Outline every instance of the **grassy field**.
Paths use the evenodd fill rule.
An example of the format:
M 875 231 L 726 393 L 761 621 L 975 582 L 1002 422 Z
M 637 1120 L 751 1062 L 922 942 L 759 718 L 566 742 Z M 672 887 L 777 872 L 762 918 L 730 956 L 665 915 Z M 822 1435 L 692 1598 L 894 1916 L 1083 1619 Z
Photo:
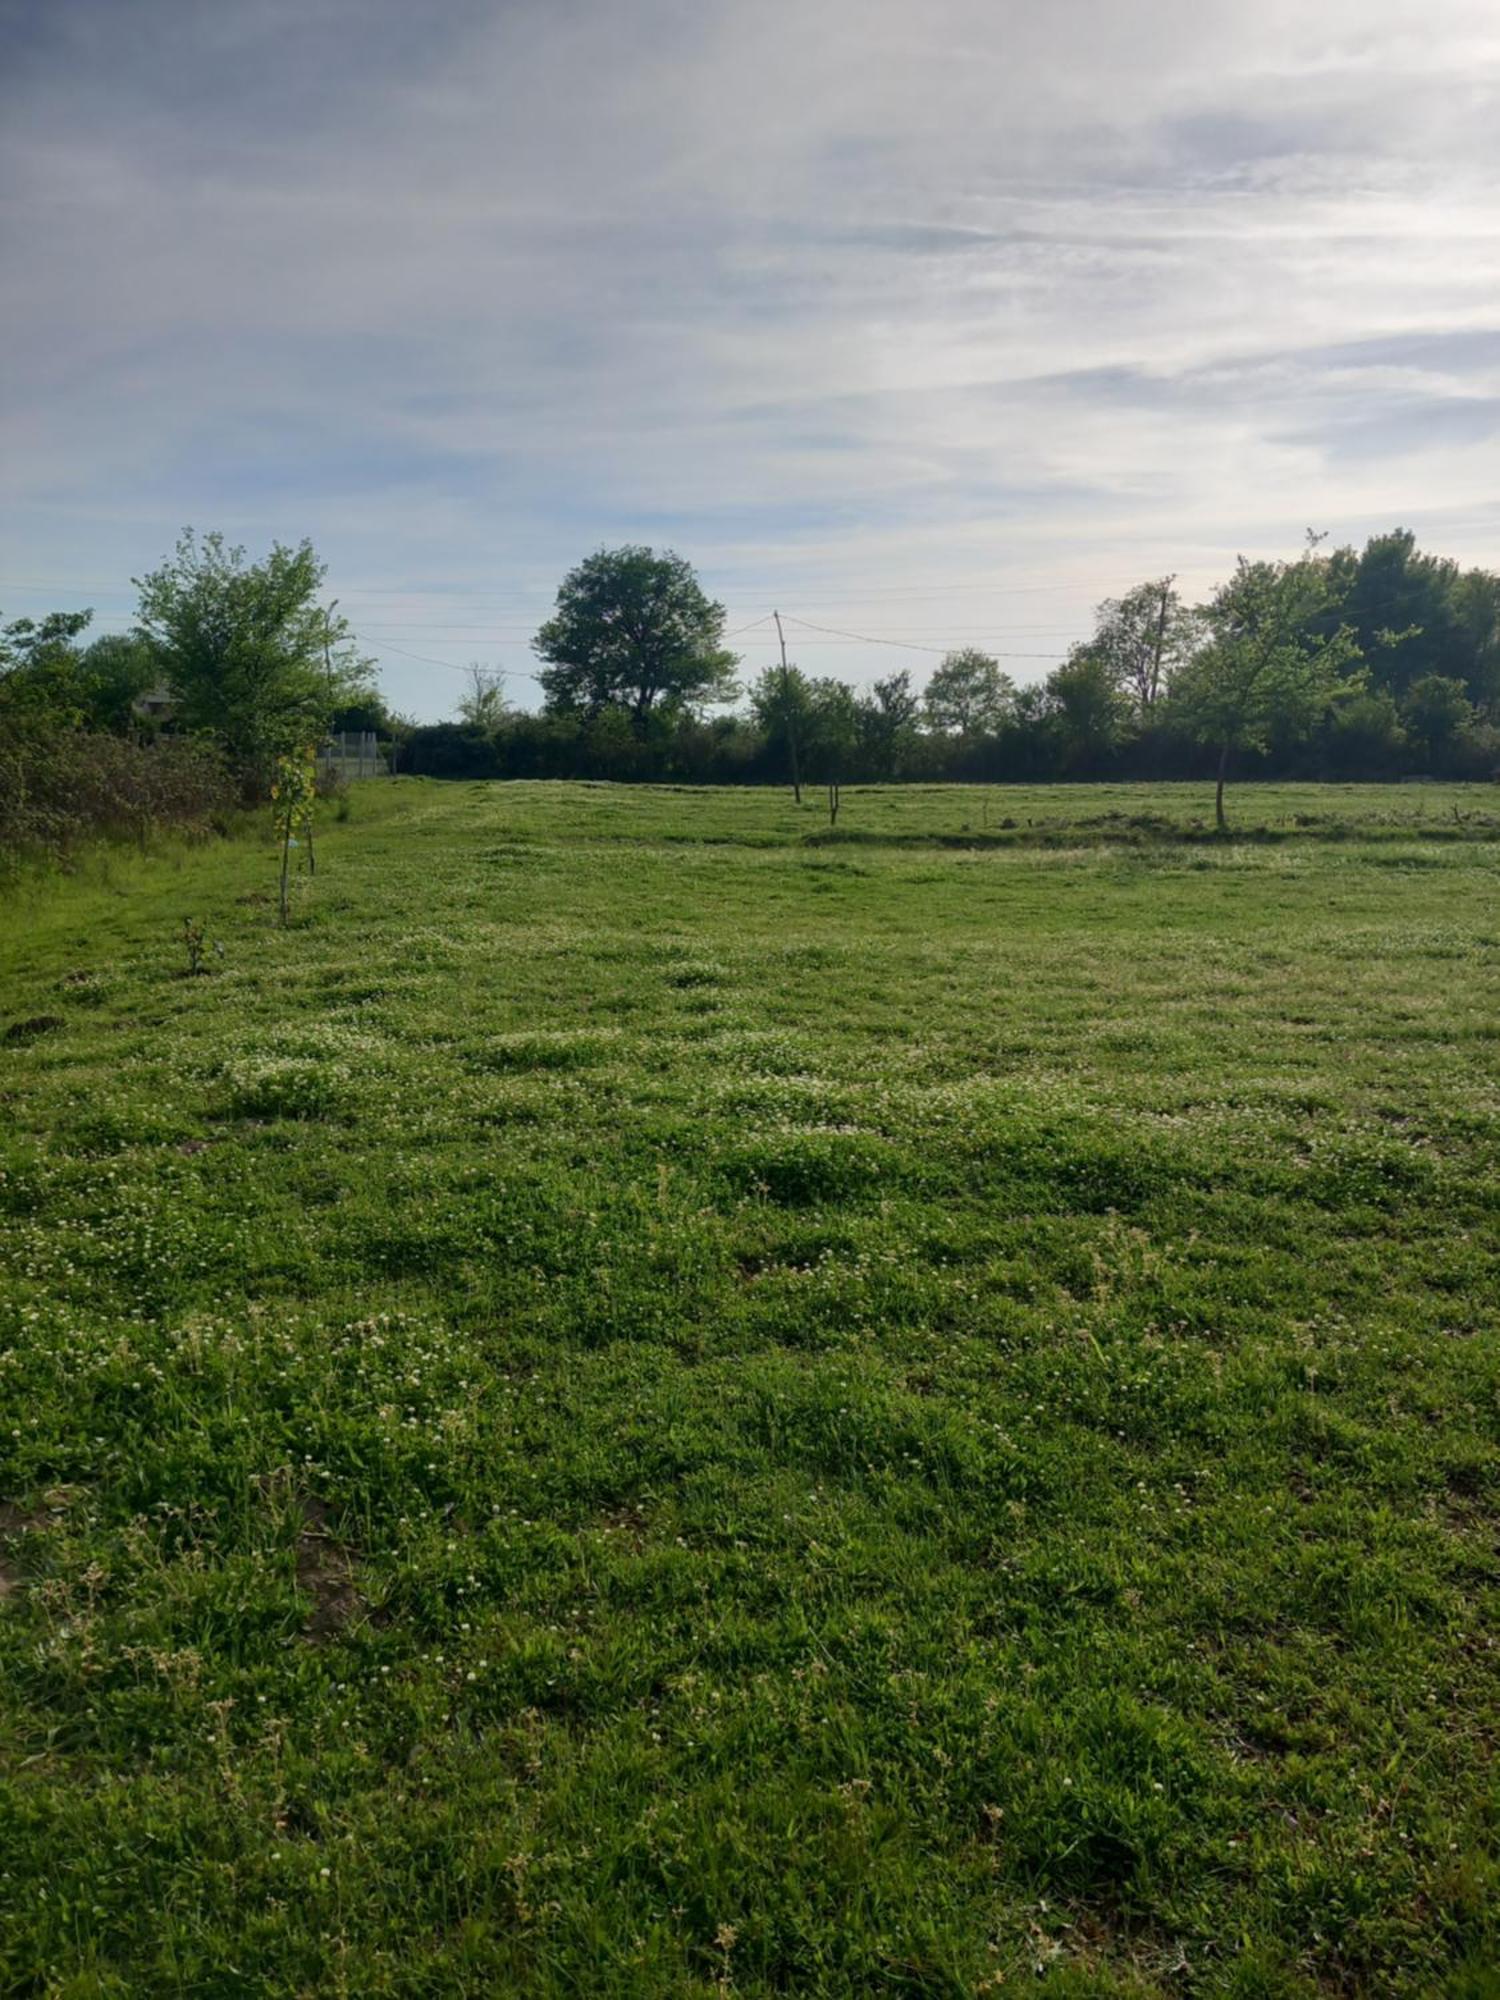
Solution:
M 846 791 L 837 832 L 781 794 L 402 782 L 358 789 L 349 821 L 326 824 L 290 930 L 277 929 L 269 841 L 96 862 L 70 881 L 13 886 L 0 925 L 0 1990 L 8 1995 L 961 1996 L 1488 1996 L 1500 1993 L 1500 1815 L 1491 1760 L 1499 1722 L 1500 794 L 1451 787 L 1238 789 L 1235 842 L 1204 841 L 1206 788 Z M 188 975 L 183 918 L 223 948 Z

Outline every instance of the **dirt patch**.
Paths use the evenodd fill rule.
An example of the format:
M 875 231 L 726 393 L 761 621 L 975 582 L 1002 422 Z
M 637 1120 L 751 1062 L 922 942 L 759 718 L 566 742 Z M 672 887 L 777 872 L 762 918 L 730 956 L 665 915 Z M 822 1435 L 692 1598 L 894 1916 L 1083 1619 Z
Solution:
M 19 1542 L 22 1537 L 45 1524 L 46 1516 L 38 1512 L 29 1512 L 10 1502 L 0 1502 L 0 1601 L 16 1593 L 24 1585 L 20 1568 L 7 1553 L 9 1547 Z
M 603 1510 L 600 1517 L 600 1529 L 632 1550 L 640 1550 L 645 1544 L 649 1529 L 647 1518 L 640 1508 L 632 1504 L 624 1504 Z
M 63 1027 L 65 1023 L 61 1017 L 50 1015 L 40 1015 L 11 1024 L 0 1038 L 6 1045 L 15 1046 L 25 1045 L 52 1031 Z
M 337 1636 L 359 1612 L 363 1603 L 353 1581 L 353 1569 L 350 1551 L 328 1533 L 328 1511 L 321 1501 L 311 1496 L 302 1502 L 304 1522 L 296 1543 L 296 1580 L 298 1588 L 311 1599 L 311 1608 L 301 1635 L 308 1644 L 322 1644 Z

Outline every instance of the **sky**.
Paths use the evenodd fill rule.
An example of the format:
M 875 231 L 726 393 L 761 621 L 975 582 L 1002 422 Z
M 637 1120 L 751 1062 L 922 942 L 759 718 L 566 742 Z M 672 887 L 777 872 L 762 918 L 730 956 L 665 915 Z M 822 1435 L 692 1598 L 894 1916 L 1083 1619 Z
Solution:
M 777 607 L 798 664 L 861 684 L 906 667 L 919 686 L 945 649 L 977 643 L 1029 682 L 1090 631 L 1097 601 L 1168 571 L 1199 597 L 1243 554 L 1294 554 L 1308 526 L 1350 542 L 1402 523 L 1439 553 L 1500 565 L 1500 4 L 1477 0 L 859 0 L 0 0 L 0 617 L 92 604 L 102 631 L 131 623 L 133 578 L 161 561 L 187 523 L 261 551 L 310 536 L 394 706 L 427 720 L 451 713 L 470 661 L 504 671 L 513 700 L 537 701 L 530 641 L 565 571 L 599 545 L 639 541 L 680 550 L 725 607 L 747 678 L 771 659 Z

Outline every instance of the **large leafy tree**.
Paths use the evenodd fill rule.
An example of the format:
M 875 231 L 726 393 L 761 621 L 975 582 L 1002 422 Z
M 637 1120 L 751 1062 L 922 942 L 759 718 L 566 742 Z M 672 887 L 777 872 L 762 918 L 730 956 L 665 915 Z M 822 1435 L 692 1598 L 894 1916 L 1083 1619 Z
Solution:
M 139 618 L 185 726 L 213 735 L 251 791 L 266 789 L 277 758 L 304 749 L 327 732 L 333 714 L 370 690 L 374 666 L 356 651 L 347 622 L 319 604 L 319 592 L 325 572 L 308 540 L 293 549 L 277 543 L 259 563 L 215 532 L 200 537 L 188 529 L 162 567 L 135 581 L 140 594 Z
M 1014 710 L 1015 688 L 993 657 L 974 647 L 949 652 L 930 676 L 922 698 L 928 726 L 937 732 L 967 741 L 997 733 Z
M 1333 566 L 1318 553 L 1316 539 L 1310 536 L 1303 556 L 1291 562 L 1238 560 L 1236 569 L 1204 609 L 1209 640 L 1173 678 L 1170 707 L 1177 722 L 1195 740 L 1218 751 L 1215 809 L 1218 830 L 1227 831 L 1224 792 L 1231 757 L 1239 750 L 1264 748 L 1274 734 L 1284 742 L 1309 733 L 1340 697 L 1363 686 L 1359 648 L 1351 629 L 1336 621 L 1342 584 Z
M 1411 531 L 1400 528 L 1371 538 L 1357 554 L 1351 547 L 1337 550 L 1331 558 L 1332 571 L 1342 586 L 1338 618 L 1350 626 L 1367 660 L 1372 684 L 1387 688 L 1403 703 L 1417 681 L 1432 674 L 1463 681 L 1469 701 L 1486 704 L 1500 694 L 1500 576 L 1480 569 L 1463 570 L 1455 561 L 1421 552 Z
M 625 710 L 641 735 L 654 712 L 691 711 L 733 698 L 736 657 L 723 646 L 724 608 L 706 596 L 687 560 L 672 552 L 631 545 L 596 551 L 566 575 L 559 590 L 555 612 L 536 635 L 532 649 L 545 664 L 540 678 L 549 712 L 594 718 L 610 707 Z

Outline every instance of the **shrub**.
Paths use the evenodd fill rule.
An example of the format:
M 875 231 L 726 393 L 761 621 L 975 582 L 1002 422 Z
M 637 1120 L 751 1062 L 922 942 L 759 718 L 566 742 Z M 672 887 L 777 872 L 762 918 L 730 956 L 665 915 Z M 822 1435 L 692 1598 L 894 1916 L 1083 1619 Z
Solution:
M 0 737 L 0 855 L 13 859 L 31 856 L 61 858 L 83 841 L 100 837 L 128 837 L 144 842 L 153 831 L 169 829 L 204 835 L 226 819 L 235 807 L 235 789 L 216 750 L 194 738 L 168 738 L 144 743 L 113 735 L 62 729 L 41 721 L 13 718 Z

